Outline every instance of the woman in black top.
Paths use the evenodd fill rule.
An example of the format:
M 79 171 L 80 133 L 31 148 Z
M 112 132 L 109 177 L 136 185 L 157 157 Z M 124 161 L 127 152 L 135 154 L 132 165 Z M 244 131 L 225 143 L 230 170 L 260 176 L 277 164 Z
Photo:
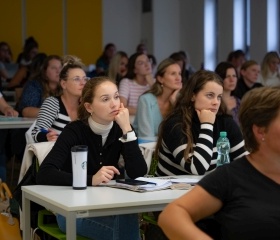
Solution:
M 147 174 L 147 166 L 145 161 L 138 146 L 137 138 L 130 124 L 128 109 L 123 107 L 123 105 L 120 101 L 117 87 L 113 81 L 107 77 L 98 77 L 88 81 L 84 87 L 82 94 L 81 103 L 78 112 L 78 120 L 71 123 L 66 126 L 58 138 L 53 148 L 40 167 L 37 177 L 37 184 L 72 186 L 72 172 L 71 147 L 78 145 L 88 145 L 87 186 L 94 186 L 108 182 L 120 174 L 119 160 L 122 155 L 127 175 L 131 178 L 136 178 Z M 81 219 L 77 219 L 77 234 L 94 239 L 140 239 L 137 214 L 130 214 L 126 215 L 104 217 Z M 57 219 L 62 231 L 65 231 L 65 218 L 57 214 Z
M 212 173 L 206 176 L 189 192 L 165 208 L 159 219 L 159 224 L 170 239 L 203 239 L 205 240 L 212 239 L 194 225 L 194 222 L 213 214 L 221 226 L 222 239 L 235 240 L 245 240 L 280 239 L 280 210 L 279 206 L 280 198 L 280 142 L 279 138 L 280 130 L 279 124 L 280 120 L 280 89 L 267 87 L 250 90 L 242 100 L 239 112 L 239 119 L 242 132 L 244 137 L 246 149 L 251 153 L 231 163 L 220 167 Z

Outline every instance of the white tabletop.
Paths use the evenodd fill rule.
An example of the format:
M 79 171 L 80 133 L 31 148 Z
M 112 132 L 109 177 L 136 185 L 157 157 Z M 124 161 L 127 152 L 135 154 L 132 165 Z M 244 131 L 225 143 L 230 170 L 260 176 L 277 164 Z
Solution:
M 0 129 L 8 129 L 25 128 L 29 128 L 36 119 L 35 118 L 31 118 L 15 117 L 10 117 L 0 116 Z
M 58 186 L 44 186 L 37 185 L 33 186 L 22 186 L 23 196 L 23 239 L 25 240 L 30 239 L 30 201 L 33 201 L 66 217 L 66 229 L 67 239 L 76 239 L 76 226 L 75 224 L 76 218 L 85 217 L 92 217 L 114 215 L 155 211 L 161 211 L 167 204 L 181 196 L 187 192 L 187 190 L 165 190 L 142 193 L 102 186 L 98 187 L 89 187 L 85 190 L 73 190 L 72 187 Z

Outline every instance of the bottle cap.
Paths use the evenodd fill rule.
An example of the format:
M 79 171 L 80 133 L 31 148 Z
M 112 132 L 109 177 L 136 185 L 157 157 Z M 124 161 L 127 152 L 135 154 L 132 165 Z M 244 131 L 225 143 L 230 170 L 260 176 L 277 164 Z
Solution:
M 220 137 L 227 137 L 227 132 L 223 131 L 221 132 L 220 133 Z

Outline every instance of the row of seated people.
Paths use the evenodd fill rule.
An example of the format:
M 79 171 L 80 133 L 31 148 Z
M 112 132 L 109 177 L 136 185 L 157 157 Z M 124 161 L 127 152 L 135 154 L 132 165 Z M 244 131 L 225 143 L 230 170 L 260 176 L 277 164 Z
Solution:
M 218 135 L 219 131 L 224 130 L 229 132 L 229 138 L 232 144 L 232 160 L 245 154 L 244 145 L 240 131 L 233 119 L 224 114 L 222 106 L 220 107 L 222 100 L 223 88 L 221 80 L 217 75 L 209 71 L 198 71 L 182 88 L 181 69 L 178 64 L 173 62 L 169 59 L 167 59 L 171 64 L 166 66 L 171 68 L 171 74 L 165 68 L 156 80 L 157 85 L 162 89 L 169 88 L 164 85 L 170 82 L 168 76 L 171 76 L 171 85 L 175 82 L 176 88 L 168 92 L 176 92 L 173 96 L 173 100 L 169 101 L 168 105 L 171 110 L 167 116 L 171 118 L 164 118 L 162 125 L 162 129 L 167 128 L 161 132 L 168 134 L 166 140 L 163 135 L 159 135 L 158 142 L 159 156 L 161 155 L 160 148 L 164 151 L 169 148 L 164 141 L 168 142 L 173 130 L 174 136 L 180 144 L 176 148 L 174 140 L 167 153 L 173 155 L 171 149 L 175 150 L 179 146 L 186 147 L 186 153 L 184 153 L 184 149 L 178 153 L 182 156 L 192 155 L 187 158 L 191 160 L 181 168 L 177 169 L 187 174 L 204 174 L 206 171 L 213 170 L 215 166 L 212 161 L 214 151 L 213 146 L 215 139 Z M 125 147 L 127 142 L 133 142 L 137 144 L 135 135 L 129 123 L 128 112 L 127 108 L 119 104 L 121 96 L 118 92 L 115 84 L 113 84 L 115 92 L 108 92 L 111 88 L 105 85 L 110 82 L 110 78 L 99 78 L 100 82 L 96 79 L 91 80 L 86 85 L 91 87 L 91 94 L 86 94 L 86 86 L 82 95 L 82 100 L 79 109 L 86 114 L 88 122 L 87 126 L 92 127 L 92 131 L 102 136 L 98 141 L 102 140 L 101 146 L 105 147 L 113 124 L 118 124 L 120 128 L 120 138 L 123 133 L 128 135 L 127 139 L 122 138 Z M 115 169 L 107 167 L 106 159 L 103 155 L 98 163 L 101 165 L 92 171 L 94 175 L 89 177 L 89 185 L 96 185 L 94 179 L 99 178 L 105 182 L 113 178 L 118 173 Z M 202 154 L 203 159 L 197 158 L 194 152 L 194 148 L 190 145 L 198 145 L 195 140 L 199 140 L 199 131 L 195 132 L 192 137 L 192 131 L 196 130 L 200 130 L 199 125 L 201 125 L 201 129 L 205 130 L 207 135 L 214 139 L 213 141 L 206 142 L 197 149 Z M 57 156 L 63 152 L 67 155 L 60 160 L 60 164 L 68 162 L 70 152 L 66 137 L 63 138 L 65 130 L 60 135 L 55 146 L 59 143 L 67 145 L 67 152 L 65 147 L 61 147 L 54 148 L 54 152 L 52 157 Z M 65 174 L 66 179 L 61 178 L 63 182 L 56 182 L 58 178 L 48 178 L 43 174 L 44 184 L 61 185 L 71 185 L 69 174 Z M 62 78 L 60 73 L 60 80 L 71 80 L 75 81 L 79 85 L 84 85 L 87 80 L 86 76 L 77 74 L 70 79 L 69 76 Z M 126 171 L 132 171 L 128 176 L 133 177 L 139 176 L 133 174 L 133 169 L 129 162 L 125 157 L 130 155 L 123 155 L 125 162 Z M 42 168 L 46 162 L 48 171 L 53 171 L 54 175 L 56 174 L 55 169 L 63 169 L 62 165 L 57 168 L 50 169 L 54 163 L 48 161 L 44 161 Z M 178 125 L 182 136 L 180 141 L 175 127 L 173 127 Z M 148 57 L 139 65 L 148 66 L 149 69 Z M 37 136 L 43 135 L 40 125 L 37 129 Z M 81 139 L 74 145 L 81 144 L 89 145 Z M 177 175 L 167 166 L 166 168 L 169 174 Z M 45 133 L 45 139 L 52 134 L 51 130 Z M 100 153 L 101 149 L 92 149 L 93 153 Z M 179 166 L 181 166 L 175 156 L 173 161 Z M 205 149 L 211 148 L 212 144 L 212 153 L 208 153 Z M 158 169 L 164 164 L 159 161 Z M 117 164 L 115 161 L 113 165 L 118 170 Z M 54 105 L 54 102 L 50 102 L 49 107 Z M 66 126 L 70 128 L 75 122 Z M 65 172 L 71 170 L 66 166 Z M 91 126 L 91 119 L 93 119 L 94 124 Z M 187 129 L 185 134 L 181 129 Z M 206 163 L 201 162 L 205 158 Z M 198 123 L 196 127 L 192 124 Z M 79 119 L 83 119 L 81 114 Z M 104 111 L 107 107 L 108 111 Z M 57 138 L 57 134 L 53 137 Z M 93 144 L 88 142 L 90 146 Z M 104 163 L 104 167 L 100 168 Z M 205 167 L 201 167 L 204 163 Z M 86 98 L 83 103 L 83 98 Z M 40 167 L 39 176 L 41 170 Z M 187 140 L 192 139 L 193 141 Z M 177 92 L 179 92 L 178 97 Z M 121 120 L 125 122 L 124 124 Z M 186 144 L 190 142 L 191 144 Z
M 116 147 L 121 145 L 125 166 L 128 176 L 134 178 L 146 173 L 147 167 L 138 147 L 136 135 L 129 123 L 129 111 L 121 104 L 116 85 L 108 77 L 102 77 L 88 81 L 84 88 L 78 113 L 80 120 L 69 124 L 63 130 L 50 153 L 43 162 L 38 173 L 38 184 L 59 185 L 72 185 L 70 150 L 73 145 L 84 144 L 89 146 L 89 173 L 87 182 L 89 186 L 107 182 L 119 174 L 118 163 L 120 152 L 116 154 Z M 216 74 L 210 71 L 201 70 L 194 74 L 190 83 L 184 86 L 170 116 L 164 119 L 162 126 L 162 135 L 160 134 L 158 140 L 158 147 L 159 163 L 156 175 L 204 174 L 215 169 L 216 151 L 214 145 L 217 139 L 219 131 L 227 131 L 231 144 L 231 152 L 230 157 L 232 161 L 245 156 L 248 152 L 244 150 L 244 142 L 239 128 L 232 118 L 227 115 L 221 106 L 223 89 L 221 80 Z M 122 219 L 114 230 L 121 229 L 125 239 L 139 239 L 138 223 L 135 215 L 126 215 L 127 219 Z M 88 219 L 87 224 L 78 221 L 78 234 L 99 239 L 111 239 L 107 236 L 100 237 L 99 228 L 95 225 L 97 218 Z M 57 218 L 60 228 L 65 232 L 65 219 L 58 214 Z M 122 228 L 122 223 L 128 221 L 133 225 L 129 233 Z M 127 133 L 126 140 L 122 135 Z M 140 172 L 136 173 L 136 165 Z M 181 129 L 187 129 L 185 134 Z M 137 159 L 137 163 L 130 158 Z M 119 129 L 116 133 L 115 126 Z

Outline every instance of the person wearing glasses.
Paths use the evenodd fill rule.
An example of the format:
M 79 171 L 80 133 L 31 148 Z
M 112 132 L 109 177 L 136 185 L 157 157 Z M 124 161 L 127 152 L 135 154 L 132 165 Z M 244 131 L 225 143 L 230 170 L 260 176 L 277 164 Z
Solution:
M 148 90 L 149 90 L 155 81 L 152 75 L 152 69 L 151 62 L 146 54 L 140 53 L 136 53 L 131 56 L 130 57 L 128 62 L 127 73 L 124 79 L 121 80 L 119 87 L 120 99 L 124 106 L 128 108 L 130 116 L 136 114 L 139 96 Z
M 77 119 L 77 112 L 83 88 L 85 84 L 89 79 L 86 75 L 84 69 L 84 65 L 81 60 L 74 56 L 68 55 L 64 57 L 62 70 L 60 72 L 59 77 L 60 85 L 62 89 L 62 94 L 59 96 L 52 96 L 47 98 L 43 103 L 40 109 L 35 127 L 33 129 L 31 134 L 35 142 L 56 141 L 57 137 L 61 132 L 65 125 Z

